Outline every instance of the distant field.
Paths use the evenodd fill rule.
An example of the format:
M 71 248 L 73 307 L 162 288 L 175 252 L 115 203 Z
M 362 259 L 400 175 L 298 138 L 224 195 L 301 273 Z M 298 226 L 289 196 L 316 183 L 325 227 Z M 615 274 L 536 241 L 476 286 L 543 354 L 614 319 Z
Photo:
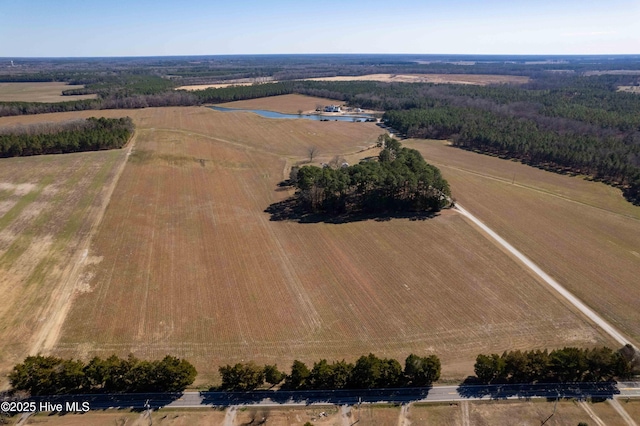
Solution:
M 360 76 L 339 76 L 333 77 L 311 78 L 306 80 L 319 81 L 369 81 L 392 82 L 415 83 L 456 84 L 478 85 L 501 84 L 523 84 L 529 82 L 529 77 L 505 75 L 458 74 L 371 74 Z
M 85 86 L 79 85 L 70 85 L 60 82 L 30 82 L 28 83 L 0 83 L 0 101 L 5 102 L 60 102 L 87 99 L 92 99 L 97 98 L 95 94 L 88 95 L 66 96 L 62 96 L 62 91 L 66 90 L 83 88 Z
M 326 99 L 295 94 L 262 98 L 247 100 L 230 102 L 219 105 L 230 108 L 253 109 L 258 109 L 274 111 L 289 114 L 296 114 L 301 110 L 305 112 L 310 111 L 314 111 L 319 106 L 323 106 L 334 104 L 339 105 L 343 104 L 343 101 Z
M 238 83 L 223 83 L 213 84 L 197 85 L 193 85 L 181 86 L 174 89 L 177 90 L 182 90 L 191 91 L 204 90 L 210 88 L 223 88 L 233 86 L 251 86 L 257 83 L 251 82 L 240 82 Z
M 640 86 L 619 86 L 618 89 L 618 91 L 620 91 L 632 93 L 636 93 L 640 94 Z
M 422 141 L 414 140 L 405 142 L 422 152 L 426 159 L 439 166 L 452 186 L 452 192 L 461 204 L 536 263 L 544 270 L 638 344 L 640 340 L 640 312 L 637 308 L 640 292 L 638 273 L 640 269 L 640 207 L 634 206 L 623 199 L 619 190 L 603 184 L 547 172 L 516 162 L 474 153 L 447 146 L 441 141 Z
M 415 83 L 454 84 L 479 85 L 500 84 L 524 84 L 529 82 L 531 78 L 523 76 L 501 75 L 465 74 L 368 74 L 370 75 L 325 77 L 302 79 L 312 81 L 369 81 L 392 82 Z M 257 82 L 251 81 L 243 81 L 213 84 L 180 86 L 175 90 L 185 90 L 189 91 L 202 90 L 209 88 L 222 88 L 232 86 L 247 86 L 255 84 L 278 82 L 274 80 Z
M 192 91 L 203 90 L 211 88 L 224 88 L 234 86 L 250 86 L 255 84 L 274 83 L 278 82 L 274 80 L 275 81 L 270 81 L 262 83 L 252 82 L 241 82 L 223 83 L 211 84 L 197 85 L 193 85 L 181 86 L 174 89 L 176 90 L 181 90 Z
M 133 353 L 142 357 L 160 357 L 169 352 L 193 360 L 199 370 L 200 384 L 212 383 L 218 364 L 252 359 L 288 367 L 295 357 L 311 362 L 322 357 L 351 360 L 370 351 L 403 359 L 409 352 L 436 353 L 444 360 L 444 378 L 458 379 L 471 373 L 476 353 L 509 349 L 603 344 L 611 342 L 553 296 L 530 275 L 454 212 L 444 212 L 437 218 L 418 222 L 407 219 L 354 222 L 340 225 L 272 222 L 264 208 L 290 195 L 276 186 L 287 175 L 290 164 L 305 159 L 308 146 L 315 145 L 326 160 L 337 154 L 374 155 L 376 150 L 360 151 L 373 144 L 381 130 L 372 123 L 317 122 L 301 120 L 271 120 L 247 113 L 224 113 L 196 107 L 129 110 L 137 125 L 137 141 L 88 254 L 92 262 L 84 270 L 82 292 L 78 292 L 54 352 L 67 357 Z M 84 112 L 41 116 L 47 121 L 89 115 Z M 35 117 L 6 117 L 0 123 L 31 121 Z
M 204 90 L 210 88 L 223 88 L 233 86 L 248 86 L 256 84 L 273 83 L 277 83 L 278 81 L 272 79 L 272 77 L 259 77 L 261 78 L 239 79 L 233 80 L 222 83 L 211 84 L 189 85 L 181 86 L 174 89 L 177 90 L 184 90 L 189 91 Z
M 584 72 L 585 77 L 586 76 L 603 75 L 640 75 L 640 70 L 606 70 L 604 71 L 588 71 Z

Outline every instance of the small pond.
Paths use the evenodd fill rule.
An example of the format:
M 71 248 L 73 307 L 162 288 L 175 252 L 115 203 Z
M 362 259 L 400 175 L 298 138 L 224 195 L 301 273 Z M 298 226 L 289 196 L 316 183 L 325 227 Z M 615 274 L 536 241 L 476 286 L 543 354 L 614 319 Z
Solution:
M 210 106 L 211 109 L 222 112 L 251 112 L 267 118 L 284 119 L 305 119 L 317 121 L 329 121 L 364 122 L 369 119 L 374 119 L 372 115 L 367 114 L 351 115 L 346 115 L 332 116 L 316 114 L 285 114 L 273 111 L 253 109 L 242 109 L 228 108 L 216 106 Z

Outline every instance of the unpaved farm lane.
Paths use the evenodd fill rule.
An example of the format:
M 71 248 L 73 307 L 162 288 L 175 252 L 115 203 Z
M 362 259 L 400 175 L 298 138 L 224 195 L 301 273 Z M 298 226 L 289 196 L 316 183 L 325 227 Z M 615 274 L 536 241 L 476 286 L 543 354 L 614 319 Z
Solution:
M 622 345 L 631 344 L 630 340 L 623 335 L 616 329 L 551 277 L 533 262 L 501 237 L 460 205 L 456 204 L 455 209 L 485 232 L 500 245 L 508 251 L 550 286 L 591 320 L 599 326 L 614 339 Z

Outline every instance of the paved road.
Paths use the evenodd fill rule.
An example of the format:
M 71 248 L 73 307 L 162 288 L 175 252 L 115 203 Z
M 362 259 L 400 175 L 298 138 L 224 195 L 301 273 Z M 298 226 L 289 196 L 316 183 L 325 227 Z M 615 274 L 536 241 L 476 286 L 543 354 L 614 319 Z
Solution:
M 294 392 L 278 391 L 230 392 L 188 392 L 176 394 L 164 393 L 92 395 L 79 395 L 60 397 L 44 397 L 33 400 L 65 403 L 70 401 L 89 402 L 92 410 L 112 408 L 117 409 L 144 409 L 147 401 L 150 407 L 155 409 L 163 407 L 176 408 L 193 408 L 259 405 L 263 407 L 276 406 L 336 405 L 353 405 L 361 403 L 454 402 L 467 400 L 492 399 L 554 398 L 561 397 L 583 399 L 587 398 L 640 397 L 640 382 L 621 382 L 617 383 L 543 384 L 529 385 L 441 386 L 427 388 L 383 389 L 377 390 L 303 391 Z
M 523 263 L 532 271 L 591 320 L 599 326 L 614 339 L 622 345 L 633 344 L 624 335 L 581 301 L 546 273 L 538 266 L 487 226 L 457 203 L 455 208 L 464 216 L 470 220 Z

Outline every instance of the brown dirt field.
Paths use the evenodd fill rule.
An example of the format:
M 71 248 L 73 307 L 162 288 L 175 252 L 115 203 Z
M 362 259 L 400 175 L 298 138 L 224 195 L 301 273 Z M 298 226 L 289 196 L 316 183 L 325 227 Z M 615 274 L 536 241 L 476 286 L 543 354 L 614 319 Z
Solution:
M 554 412 L 554 402 L 549 402 L 542 400 L 533 400 L 526 402 L 497 401 L 483 402 L 469 402 L 469 414 L 470 424 L 476 426 L 508 425 L 529 426 L 538 426 Z M 595 424 L 586 412 L 574 401 L 562 401 L 557 404 L 555 414 L 544 424 L 554 426 L 574 426 L 581 422 L 585 422 L 590 425 Z
M 301 426 L 308 421 L 317 426 L 339 426 L 357 421 L 361 425 L 400 425 L 399 417 L 400 407 L 385 405 L 363 405 L 359 408 L 349 407 L 346 421 L 342 418 L 341 407 L 332 406 L 257 408 L 233 408 L 234 412 L 232 424 L 237 426 L 260 422 L 264 417 L 266 424 L 286 426 Z M 536 399 L 531 401 L 484 401 L 480 402 L 468 401 L 470 425 L 502 425 L 537 426 L 554 411 L 554 403 Z M 69 414 L 61 416 L 42 414 L 30 417 L 26 424 L 30 425 L 65 426 L 83 426 L 88 424 L 98 426 L 145 426 L 149 424 L 146 414 L 121 410 L 116 411 L 94 411 L 84 414 Z M 433 404 L 411 404 L 407 411 L 408 424 L 415 426 L 440 425 L 447 426 L 463 426 L 461 403 L 435 403 Z M 213 425 L 222 425 L 229 409 L 221 410 L 204 408 L 187 410 L 175 409 L 161 409 L 152 413 L 153 424 L 170 426 Z M 561 401 L 556 408 L 556 414 L 545 424 L 575 426 L 581 421 L 591 425 L 595 423 L 575 401 Z M 605 424 L 613 426 L 625 426 L 624 420 L 605 402 L 588 405 Z M 633 400 L 629 403 L 620 402 L 633 419 L 640 419 L 640 400 Z M 18 418 L 14 417 L 10 423 L 14 425 Z
M 146 413 L 133 412 L 122 410 L 107 410 L 103 411 L 93 411 L 83 414 L 74 414 L 58 415 L 40 414 L 29 418 L 25 425 L 68 426 L 146 426 L 150 424 Z M 222 425 L 225 417 L 225 411 L 204 408 L 200 409 L 181 410 L 163 409 L 152 412 L 152 420 L 154 425 L 171 426 L 199 426 Z M 15 417 L 13 425 L 19 417 Z
M 554 297 L 530 275 L 452 211 L 420 222 L 407 219 L 355 222 L 338 225 L 271 222 L 263 209 L 288 195 L 276 188 L 290 162 L 303 159 L 310 144 L 317 145 L 326 156 L 357 151 L 373 142 L 380 131 L 372 124 L 263 119 L 252 114 L 218 113 L 206 108 L 166 108 L 129 111 L 100 111 L 101 115 L 131 115 L 137 123 L 138 140 L 88 254 L 94 261 L 83 270 L 84 281 L 53 353 L 64 357 L 136 353 L 140 357 L 158 358 L 170 353 L 190 359 L 200 371 L 198 385 L 214 383 L 218 364 L 238 361 L 275 362 L 286 369 L 295 357 L 310 363 L 321 358 L 352 360 L 369 352 L 403 359 L 409 352 L 438 354 L 444 362 L 443 377 L 451 379 L 471 374 L 474 357 L 480 352 L 608 343 L 607 339 Z M 47 120 L 91 115 L 87 113 L 49 114 Z
M 223 83 L 208 84 L 192 85 L 187 85 L 178 87 L 174 90 L 184 90 L 188 91 L 203 90 L 209 88 L 221 88 L 233 86 L 247 86 L 256 84 L 273 83 L 277 83 L 278 81 L 273 79 L 273 77 L 260 77 L 256 78 L 235 79 L 226 81 Z
M 633 93 L 640 94 L 640 86 L 619 86 L 618 89 L 618 91 Z
M 313 81 L 370 81 L 391 82 L 414 83 L 455 84 L 477 85 L 502 84 L 524 84 L 530 81 L 530 77 L 505 75 L 455 74 L 370 74 L 372 75 L 354 76 L 343 76 L 314 78 L 306 79 Z
M 257 152 L 269 152 L 282 158 L 299 160 L 306 158 L 308 148 L 316 145 L 319 149 L 318 159 L 325 158 L 329 159 L 338 154 L 353 153 L 372 146 L 383 131 L 373 123 L 333 122 L 323 122 L 307 120 L 277 120 L 261 117 L 251 113 L 239 113 L 217 112 L 205 107 L 172 107 L 168 108 L 152 108 L 133 110 L 112 110 L 71 112 L 0 118 L 0 126 L 4 125 L 25 124 L 43 121 L 55 122 L 88 117 L 120 117 L 127 115 L 133 118 L 138 129 L 157 131 L 166 130 L 181 134 L 182 138 L 195 137 L 203 137 L 245 150 Z M 278 100 L 274 97 L 272 102 L 293 105 L 291 99 Z M 301 99 L 300 107 L 304 107 L 308 99 Z M 311 98 L 327 102 L 332 101 L 318 98 Z
M 460 403 L 436 403 L 432 404 L 412 404 L 408 411 L 408 416 L 411 425 L 431 425 L 454 426 L 462 426 L 462 421 Z
M 588 405 L 593 412 L 607 425 L 615 426 L 616 425 L 625 426 L 626 423 L 620 414 L 613 408 L 609 402 L 605 401 L 601 402 L 587 402 Z M 624 404 L 624 400 L 617 400 L 622 404 L 620 405 Z M 624 409 L 625 405 L 623 405 Z
M 383 404 L 377 405 L 362 404 L 359 408 L 355 407 L 350 407 L 349 414 L 347 421 L 342 423 L 344 425 L 360 424 L 365 425 L 395 425 L 399 424 L 400 406 L 387 405 Z
M 584 72 L 585 77 L 586 76 L 590 76 L 609 75 L 640 75 L 640 70 L 606 70 L 602 71 L 588 71 Z
M 318 105 L 324 106 L 333 104 L 340 105 L 344 103 L 343 101 L 320 98 L 296 94 L 285 95 L 224 103 L 218 105 L 230 108 L 251 109 L 258 109 L 274 111 L 289 114 L 296 114 L 301 110 L 305 112 L 314 111 Z
M 98 152 L 0 159 L 0 202 L 11 206 L 0 218 L 0 293 L 4 302 L 0 305 L 0 338 L 3 343 L 0 353 L 0 371 L 5 372 L 28 353 L 38 333 L 52 318 L 54 313 L 48 307 L 60 296 L 61 285 L 70 275 L 70 269 L 75 263 L 83 242 L 87 239 L 107 196 L 106 188 L 114 179 L 116 166 L 124 161 L 125 157 L 123 150 Z
M 234 86 L 250 86 L 256 84 L 260 84 L 262 83 L 250 82 L 236 82 L 234 83 L 223 83 L 211 84 L 197 85 L 193 85 L 181 86 L 174 89 L 179 90 L 194 91 L 203 90 L 210 88 L 222 88 Z M 274 83 L 278 82 L 274 80 L 272 81 L 268 81 L 268 83 Z
M 30 82 L 28 83 L 0 83 L 0 101 L 7 102 L 59 102 L 88 99 L 95 99 L 97 95 L 93 94 L 87 95 L 63 96 L 61 91 L 82 88 L 85 86 L 79 85 L 69 85 L 65 83 L 57 82 Z
M 547 172 L 515 162 L 465 151 L 448 146 L 440 141 L 405 141 L 406 145 L 419 149 L 428 161 L 438 166 L 451 185 L 454 196 L 463 206 L 536 263 L 556 280 L 638 344 L 640 340 L 640 312 L 637 308 L 640 292 L 638 285 L 638 272 L 640 268 L 640 207 L 634 206 L 623 199 L 619 190 L 603 184 Z
M 617 400 L 623 408 L 629 415 L 632 418 L 637 422 L 640 422 L 640 399 L 636 398 L 637 399 L 632 399 L 628 400 L 622 398 Z
M 279 426 L 303 426 L 306 422 L 310 422 L 315 426 L 338 426 L 342 425 L 339 408 L 335 406 L 316 406 L 312 407 L 291 408 L 285 407 L 281 408 L 277 407 L 258 408 L 248 407 L 235 410 L 235 418 L 233 422 L 234 426 L 261 424 L 265 424 Z

